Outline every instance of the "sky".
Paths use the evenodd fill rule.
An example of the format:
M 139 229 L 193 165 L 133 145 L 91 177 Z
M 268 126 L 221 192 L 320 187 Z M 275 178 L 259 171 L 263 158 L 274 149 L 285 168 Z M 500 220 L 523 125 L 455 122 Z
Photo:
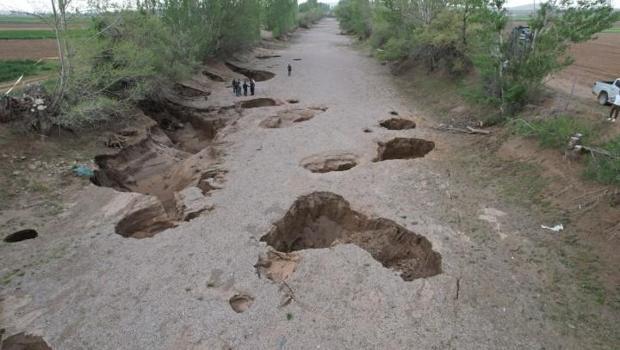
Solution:
M 14 10 L 32 12 L 40 12 L 49 10 L 49 0 L 0 0 L 0 11 L 10 11 Z M 534 3 L 533 0 L 508 0 L 507 5 L 508 7 Z M 134 0 L 106 0 L 112 3 L 122 4 L 125 3 L 134 3 Z M 72 0 L 77 6 L 82 7 L 87 3 L 87 0 Z M 620 0 L 612 0 L 612 2 L 616 8 L 620 8 Z M 335 4 L 339 0 L 321 0 L 324 2 Z M 297 0 L 301 3 L 305 1 L 302 0 Z

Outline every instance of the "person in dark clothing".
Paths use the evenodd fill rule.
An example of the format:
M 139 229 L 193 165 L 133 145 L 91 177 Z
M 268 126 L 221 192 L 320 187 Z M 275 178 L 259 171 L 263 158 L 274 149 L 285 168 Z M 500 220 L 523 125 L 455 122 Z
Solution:
M 250 92 L 253 97 L 255 93 L 255 83 L 254 79 L 251 79 L 250 82 Z
M 236 80 L 236 96 L 241 96 L 241 84 L 240 80 Z
M 247 96 L 248 90 L 248 84 L 247 80 L 248 79 L 244 80 L 243 85 L 243 92 L 244 96 Z
M 237 83 L 235 79 L 233 79 L 232 82 L 233 94 L 236 95 L 237 95 Z
M 288 72 L 288 76 L 291 76 L 292 68 L 292 67 L 289 63 L 287 68 Z

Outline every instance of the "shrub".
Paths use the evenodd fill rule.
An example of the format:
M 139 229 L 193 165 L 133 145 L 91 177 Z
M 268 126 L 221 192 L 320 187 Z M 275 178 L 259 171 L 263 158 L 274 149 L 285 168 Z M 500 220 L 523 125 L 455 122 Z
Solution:
M 606 184 L 612 184 L 620 187 L 620 136 L 618 136 L 604 144 L 600 147 L 611 154 L 611 158 L 606 156 L 594 154 L 589 158 L 585 173 L 586 177 L 598 182 Z
M 575 117 L 562 115 L 562 116 L 553 117 L 529 122 L 522 119 L 514 119 L 510 125 L 513 132 L 518 135 L 528 137 L 533 137 L 537 138 L 541 146 L 549 148 L 562 148 L 566 146 L 571 136 L 577 133 L 583 134 L 582 140 L 584 144 L 590 144 L 594 141 L 597 133 L 595 127 L 587 121 Z

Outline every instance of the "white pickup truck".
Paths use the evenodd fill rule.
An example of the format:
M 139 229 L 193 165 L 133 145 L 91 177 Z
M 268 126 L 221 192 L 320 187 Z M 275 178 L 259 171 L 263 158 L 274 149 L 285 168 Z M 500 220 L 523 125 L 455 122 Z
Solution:
M 596 81 L 592 89 L 592 93 L 597 97 L 599 104 L 604 105 L 614 102 L 614 99 L 620 90 L 620 77 L 614 81 Z

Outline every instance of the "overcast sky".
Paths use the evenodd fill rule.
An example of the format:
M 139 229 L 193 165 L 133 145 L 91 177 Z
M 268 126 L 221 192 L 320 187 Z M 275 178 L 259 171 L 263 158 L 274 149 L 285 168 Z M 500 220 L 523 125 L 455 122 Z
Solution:
M 49 0 L 0 0 L 0 11 L 18 10 L 31 12 L 36 11 L 44 11 L 49 10 Z M 508 6 L 514 6 L 534 3 L 533 0 L 508 0 Z M 136 2 L 133 0 L 107 0 L 111 3 L 122 4 Z M 87 2 L 87 0 L 72 0 L 78 6 L 84 6 Z M 614 7 L 619 8 L 620 6 L 620 0 L 612 0 Z M 335 4 L 339 0 L 321 0 L 324 2 Z M 297 0 L 301 3 L 304 0 Z

